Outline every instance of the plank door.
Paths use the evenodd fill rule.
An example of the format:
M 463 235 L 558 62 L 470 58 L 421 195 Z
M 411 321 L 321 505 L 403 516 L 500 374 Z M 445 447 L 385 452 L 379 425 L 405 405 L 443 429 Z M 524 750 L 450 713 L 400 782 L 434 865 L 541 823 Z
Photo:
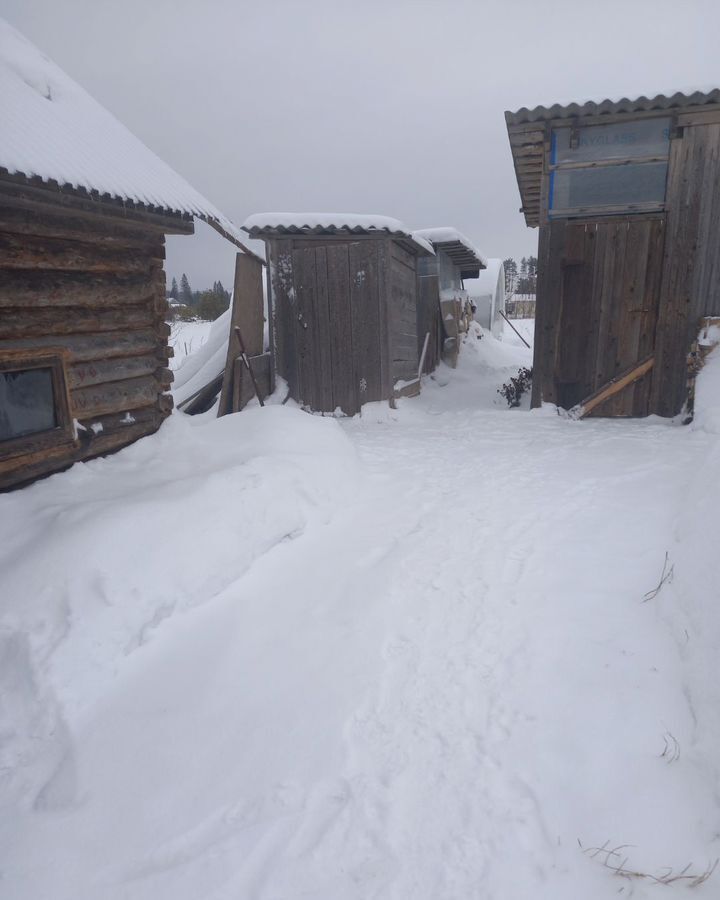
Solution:
M 561 296 L 556 363 L 557 402 L 566 409 L 571 407 L 653 352 L 657 322 L 664 237 L 664 217 L 642 218 L 629 216 L 592 222 L 564 222 L 564 250 L 561 260 Z M 597 408 L 593 416 L 643 416 L 648 414 L 652 372 Z

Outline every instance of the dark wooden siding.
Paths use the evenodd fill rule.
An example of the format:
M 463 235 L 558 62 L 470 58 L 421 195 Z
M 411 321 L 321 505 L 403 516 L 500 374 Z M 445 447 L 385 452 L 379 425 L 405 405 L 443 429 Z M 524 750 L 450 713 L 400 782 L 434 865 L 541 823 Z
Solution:
M 417 322 L 418 292 L 415 257 L 394 242 L 391 245 L 391 253 L 389 269 L 389 286 L 387 300 L 391 353 L 391 373 L 393 386 L 398 381 L 410 381 L 416 379 L 419 359 Z
M 278 372 L 288 383 L 292 398 L 314 411 L 332 412 L 338 409 L 349 415 L 357 413 L 364 402 L 392 399 L 394 381 L 415 379 L 418 365 L 417 304 L 417 283 L 415 257 L 392 239 L 381 237 L 349 239 L 321 236 L 269 239 L 273 304 L 273 335 Z
M 157 429 L 172 407 L 171 397 L 165 393 L 173 377 L 166 364 L 169 356 L 164 273 L 164 233 L 157 227 L 144 229 L 138 224 L 115 223 L 108 217 L 82 215 L 50 208 L 0 206 L 0 352 L 20 349 L 57 348 L 64 351 L 72 416 L 81 424 L 77 440 L 33 453 L 28 450 L 0 459 L 0 487 L 7 487 L 62 468 L 73 462 L 115 450 Z
M 438 365 L 441 357 L 443 340 L 443 331 L 440 312 L 439 289 L 439 275 L 423 275 L 418 280 L 418 312 L 417 317 L 418 361 L 422 352 L 426 334 L 430 333 L 423 369 L 424 374 L 431 373 Z
M 662 216 L 646 217 L 628 216 L 583 221 L 557 220 L 542 229 L 540 247 L 542 273 L 538 288 L 533 401 L 536 405 L 543 399 L 568 409 L 650 354 L 654 346 L 663 256 L 664 220 Z M 649 375 L 597 409 L 597 415 L 648 415 L 651 377 Z
M 598 387 L 621 368 L 621 361 L 653 354 L 655 358 L 653 372 L 599 409 L 600 415 L 656 413 L 667 417 L 679 414 L 687 395 L 687 354 L 698 333 L 701 317 L 720 315 L 720 239 L 720 112 L 680 112 L 670 149 L 664 223 L 642 226 L 636 224 L 651 219 L 640 214 L 611 216 L 595 220 L 595 236 L 579 235 L 577 219 L 558 220 L 540 225 L 539 268 L 534 357 L 533 406 L 544 400 L 567 406 L 584 388 Z M 573 315 L 566 300 L 570 294 L 581 297 L 584 320 Z M 594 373 L 582 365 L 583 358 L 593 360 Z M 547 159 L 542 191 L 547 191 Z
M 701 316 L 720 316 L 720 291 L 718 287 L 720 266 L 720 122 L 685 126 L 682 134 L 671 142 L 670 163 L 667 192 L 667 229 L 666 248 L 662 279 L 659 331 L 665 337 L 658 345 L 654 379 L 653 406 L 659 414 L 669 416 L 677 414 L 683 405 L 686 394 L 686 358 L 692 342 L 697 336 Z

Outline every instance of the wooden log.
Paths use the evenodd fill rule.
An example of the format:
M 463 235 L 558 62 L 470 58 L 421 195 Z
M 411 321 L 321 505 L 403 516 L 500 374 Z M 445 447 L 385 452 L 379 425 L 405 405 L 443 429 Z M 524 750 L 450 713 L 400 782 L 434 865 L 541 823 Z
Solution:
M 155 377 L 141 377 L 119 381 L 88 386 L 72 390 L 70 396 L 74 416 L 79 419 L 136 408 L 153 405 L 158 402 L 158 396 L 162 388 Z
M 194 234 L 194 222 L 190 215 L 147 207 L 122 199 L 90 193 L 83 189 L 77 188 L 66 190 L 54 181 L 28 180 L 23 176 L 3 173 L 0 178 L 0 205 L 5 206 L 14 206 L 22 208 L 35 208 L 38 214 L 42 215 L 46 209 L 52 211 L 60 209 L 66 214 L 76 213 L 98 219 L 106 217 L 117 223 L 125 221 L 132 225 L 155 230 L 164 234 Z
M 160 371 L 171 371 L 158 367 L 157 357 L 153 355 L 145 355 L 77 363 L 68 367 L 67 372 L 68 383 L 71 389 L 146 376 L 153 375 Z
M 12 234 L 0 231 L 0 267 L 5 270 L 44 270 L 90 272 L 119 274 L 128 273 L 148 273 L 151 267 L 151 255 L 136 250 L 122 249 L 72 240 Z M 156 246 L 153 251 L 160 250 L 164 252 L 162 246 Z M 160 266 L 163 260 L 157 259 Z
M 122 357 L 139 356 L 153 354 L 156 359 L 166 359 L 172 356 L 172 348 L 167 346 L 154 330 L 148 329 L 139 331 L 90 333 L 81 335 L 41 335 L 28 338 L 13 339 L 0 341 L 0 355 L 11 350 L 25 350 L 61 346 L 67 353 L 69 363 L 88 362 Z
M 156 231 L 131 226 L 100 217 L 68 214 L 63 210 L 43 209 L 42 214 L 31 203 L 24 207 L 0 205 L 0 232 L 43 238 L 56 238 L 81 242 L 94 246 L 103 246 L 109 249 L 134 249 L 157 259 L 165 259 L 164 236 Z
M 4 271 L 0 270 L 0 308 L 83 307 L 102 309 L 114 309 L 120 306 L 140 304 L 156 296 L 157 286 L 157 277 L 148 274 L 125 277 L 110 275 L 38 271 Z
M 614 396 L 639 379 L 652 369 L 655 361 L 654 357 L 650 356 L 638 364 L 618 375 L 605 385 L 571 409 L 567 414 L 574 419 L 581 419 L 585 417 L 594 409 L 602 403 Z
M 142 330 L 154 325 L 156 338 L 169 335 L 169 325 L 164 333 L 163 323 L 158 323 L 148 304 L 120 309 L 100 309 L 88 310 L 80 308 L 71 310 L 59 308 L 4 309 L 0 318 L 0 341 L 10 339 L 31 337 L 35 335 L 65 335 L 98 332 Z

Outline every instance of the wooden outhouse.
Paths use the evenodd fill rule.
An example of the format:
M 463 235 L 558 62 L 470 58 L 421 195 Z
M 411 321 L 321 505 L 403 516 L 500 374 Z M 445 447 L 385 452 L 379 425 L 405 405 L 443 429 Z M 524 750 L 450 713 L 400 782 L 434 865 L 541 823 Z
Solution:
M 505 114 L 526 224 L 539 228 L 538 273 L 532 402 L 535 407 L 546 401 L 571 409 L 593 395 L 611 396 L 594 410 L 598 415 L 675 416 L 687 400 L 687 359 L 703 317 L 719 315 L 720 230 L 720 90 L 710 92 L 524 109 Z
M 451 366 L 456 366 L 461 336 L 466 331 L 471 317 L 470 297 L 465 285 L 465 280 L 477 278 L 486 265 L 486 259 L 461 232 L 454 228 L 445 226 L 418 230 L 413 234 L 430 242 L 435 252 L 435 256 L 418 259 L 419 290 L 418 303 L 418 337 L 421 356 L 424 350 L 423 371 L 428 374 L 434 370 L 441 358 Z
M 156 430 L 171 410 L 168 334 L 163 266 L 165 234 L 192 234 L 194 216 L 202 218 L 241 247 L 235 227 L 49 60 L 6 23 L 0 22 L 0 349 L 0 489 L 8 488 L 124 446 Z
M 401 394 L 419 390 L 419 343 L 417 327 L 417 258 L 433 255 L 432 247 L 420 237 L 414 237 L 399 221 L 387 217 L 344 214 L 279 214 L 252 215 L 243 226 L 251 237 L 265 240 L 269 268 L 272 343 L 276 372 L 287 381 L 291 397 L 309 410 L 354 415 L 366 401 L 392 400 Z

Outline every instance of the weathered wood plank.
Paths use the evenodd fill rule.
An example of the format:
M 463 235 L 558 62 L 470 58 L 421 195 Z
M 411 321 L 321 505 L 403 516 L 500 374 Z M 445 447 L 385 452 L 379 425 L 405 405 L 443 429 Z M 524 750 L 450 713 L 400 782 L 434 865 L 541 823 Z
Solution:
M 157 325 L 153 310 L 147 305 L 128 307 L 121 309 L 100 309 L 90 310 L 79 308 L 70 313 L 67 309 L 53 308 L 4 309 L 0 317 L 0 340 L 32 337 L 36 335 L 53 336 L 101 332 L 143 330 L 155 325 L 156 335 L 163 335 L 162 325 Z
M 157 274 L 149 274 L 121 277 L 109 275 L 39 271 L 26 271 L 0 270 L 0 308 L 81 307 L 110 309 L 130 305 L 136 305 L 156 296 L 160 282 Z M 161 300 L 165 304 L 163 275 Z
M 68 386 L 72 389 L 145 376 L 156 375 L 160 370 L 157 357 L 152 354 L 142 356 L 121 357 L 76 363 L 67 367 Z M 167 376 L 163 374 L 162 378 L 164 384 L 169 384 Z M 162 368 L 162 372 L 169 371 Z
M 400 248 L 393 248 L 390 260 L 388 306 L 389 343 L 392 362 L 390 377 L 393 385 L 399 380 L 410 380 L 417 376 L 418 358 L 417 307 L 415 259 L 410 254 L 400 253 Z
M 149 273 L 152 265 L 152 258 L 148 252 L 144 253 L 136 248 L 117 249 L 100 244 L 92 244 L 75 240 L 40 237 L 28 234 L 20 235 L 0 231 L 0 269 L 96 272 L 119 274 L 130 273 Z M 163 245 L 157 245 L 153 251 L 164 253 Z M 156 257 L 157 264 L 162 265 L 162 257 Z
M 643 377 L 654 365 L 654 357 L 649 357 L 624 372 L 617 375 L 593 394 L 568 411 L 571 418 L 581 419 L 587 416 L 594 410 L 609 399 L 622 391 L 637 380 Z
M 317 409 L 320 401 L 318 374 L 314 356 L 314 305 L 316 292 L 315 261 L 315 248 L 300 249 L 292 252 L 293 278 L 295 297 L 297 363 L 298 367 L 298 400 L 302 405 L 311 409 Z
M 43 209 L 42 214 L 31 203 L 25 207 L 7 206 L 0 205 L 0 232 L 6 232 L 16 236 L 30 236 L 40 238 L 79 241 L 89 245 L 121 250 L 137 250 L 142 254 L 158 259 L 165 259 L 164 235 L 155 230 L 129 226 L 125 223 L 118 224 L 109 219 L 87 216 L 68 215 L 62 210 Z
M 319 411 L 333 412 L 337 404 L 334 400 L 333 369 L 331 353 L 327 252 L 326 247 L 316 247 L 315 252 L 315 283 L 316 287 L 313 322 L 314 354 L 316 378 L 316 395 Z
M 154 330 L 149 329 L 144 331 L 112 332 L 103 332 L 78 335 L 74 334 L 64 335 L 44 335 L 0 341 L 0 354 L 8 350 L 53 347 L 60 347 L 67 350 L 69 362 L 86 362 L 121 357 L 154 354 L 157 360 L 168 358 L 168 351 L 172 351 L 158 336 Z
M 76 418 L 81 419 L 108 413 L 116 413 L 124 410 L 155 405 L 162 387 L 155 377 L 141 377 L 120 381 L 93 385 L 74 389 L 70 393 L 71 407 Z
M 232 396 L 234 360 L 240 355 L 241 349 L 235 328 L 239 327 L 245 346 L 245 350 L 249 356 L 256 356 L 263 353 L 264 311 L 262 280 L 263 276 L 263 266 L 256 258 L 243 253 L 237 253 L 234 286 L 227 356 L 218 411 L 218 416 L 234 411 L 235 404 Z
M 350 302 L 350 282 L 348 245 L 326 245 L 328 309 L 333 390 L 333 403 L 340 407 L 346 415 L 354 415 L 360 410 L 359 391 L 352 337 L 352 314 Z
M 273 295 L 273 331 L 275 347 L 275 359 L 279 374 L 287 381 L 291 398 L 297 400 L 298 378 L 296 336 L 297 319 L 295 308 L 295 291 L 293 282 L 292 239 L 276 239 L 269 243 L 270 272 Z
M 355 369 L 358 380 L 360 403 L 388 399 L 383 380 L 383 366 L 387 366 L 387 357 L 382 351 L 384 343 L 380 325 L 380 299 L 379 280 L 381 273 L 377 257 L 384 248 L 383 241 L 353 243 L 348 245 L 353 346 L 355 358 Z
M 115 198 L 103 198 L 76 190 L 69 191 L 61 190 L 59 185 L 39 180 L 32 184 L 22 176 L 5 173 L 0 174 L 0 205 L 34 209 L 40 216 L 45 208 L 51 212 L 61 209 L 65 215 L 73 214 L 90 216 L 96 220 L 107 218 L 116 223 L 126 222 L 133 226 L 152 229 L 164 234 L 194 234 L 194 223 L 192 217 L 188 215 L 148 208 Z

